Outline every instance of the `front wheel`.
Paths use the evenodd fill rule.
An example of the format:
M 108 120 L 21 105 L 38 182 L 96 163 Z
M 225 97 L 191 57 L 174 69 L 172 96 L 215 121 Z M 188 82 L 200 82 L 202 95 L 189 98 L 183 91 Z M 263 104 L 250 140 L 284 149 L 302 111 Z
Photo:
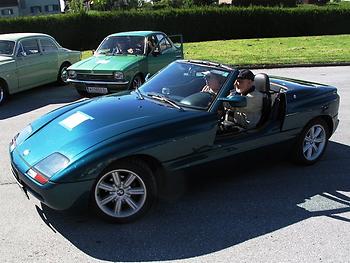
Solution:
M 135 160 L 126 161 L 118 162 L 105 172 L 98 177 L 92 191 L 92 195 L 93 205 L 97 213 L 105 219 L 118 223 L 127 223 L 140 217 L 148 211 L 152 205 L 157 195 L 157 189 L 155 179 L 151 170 L 143 162 Z
M 67 81 L 68 77 L 68 73 L 67 69 L 69 66 L 70 65 L 66 63 L 66 64 L 61 65 L 61 67 L 60 67 L 57 79 L 58 84 L 63 85 L 67 85 L 68 83 Z
M 321 158 L 325 151 L 328 141 L 330 134 L 329 128 L 326 122 L 322 119 L 315 119 L 308 124 L 303 130 L 298 139 L 295 149 L 295 161 L 300 164 L 309 165 L 313 164 Z
M 8 95 L 7 90 L 4 83 L 0 82 L 0 105 L 2 105 L 6 100 Z
M 139 87 L 143 84 L 144 81 L 141 75 L 140 74 L 136 74 L 138 75 L 134 76 L 133 80 L 132 78 L 131 89 L 133 90 Z

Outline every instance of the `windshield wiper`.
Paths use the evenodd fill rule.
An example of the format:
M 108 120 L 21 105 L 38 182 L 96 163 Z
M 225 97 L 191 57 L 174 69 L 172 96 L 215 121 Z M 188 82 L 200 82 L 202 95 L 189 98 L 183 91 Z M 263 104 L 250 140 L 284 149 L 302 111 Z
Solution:
M 151 93 L 148 93 L 147 95 L 154 99 L 156 99 L 160 101 L 165 102 L 169 104 L 178 109 L 183 111 L 184 109 L 176 103 L 175 102 L 171 100 L 166 97 L 160 95 L 156 95 Z

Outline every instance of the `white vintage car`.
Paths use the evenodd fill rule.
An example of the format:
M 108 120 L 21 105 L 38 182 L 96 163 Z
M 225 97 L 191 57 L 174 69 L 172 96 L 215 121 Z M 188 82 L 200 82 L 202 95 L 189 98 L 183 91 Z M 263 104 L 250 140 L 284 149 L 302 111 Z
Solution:
M 0 34 L 0 105 L 6 100 L 9 95 L 41 85 L 57 81 L 64 84 L 67 78 L 66 69 L 72 64 L 81 60 L 81 52 L 71 50 L 64 48 L 52 37 L 48 35 L 39 33 L 14 33 L 10 34 Z

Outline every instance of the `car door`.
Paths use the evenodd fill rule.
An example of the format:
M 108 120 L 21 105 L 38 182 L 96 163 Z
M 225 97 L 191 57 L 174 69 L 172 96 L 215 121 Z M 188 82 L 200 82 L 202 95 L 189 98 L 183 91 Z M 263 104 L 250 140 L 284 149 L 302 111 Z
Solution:
M 47 37 L 41 37 L 39 40 L 41 50 L 43 58 L 45 59 L 45 63 L 46 65 L 44 69 L 43 73 L 45 76 L 45 80 L 48 82 L 52 82 L 56 80 L 58 75 L 59 70 L 58 59 L 58 48 L 55 42 L 51 39 Z
M 173 61 L 177 59 L 182 58 L 181 54 L 181 50 L 180 50 L 173 46 L 172 42 L 163 34 L 158 33 L 151 36 L 152 41 L 154 41 L 156 46 L 155 46 L 153 54 L 149 49 L 148 62 L 148 70 L 151 75 L 152 75 L 157 72 L 161 69 L 166 66 Z
M 271 107 L 271 112 L 267 121 L 261 127 L 244 130 L 242 129 L 231 132 L 217 133 L 215 139 L 211 154 L 219 158 L 223 158 L 240 153 L 275 144 L 288 140 L 292 138 L 289 133 L 283 133 L 281 129 L 284 118 L 285 100 L 281 98 L 285 95 L 280 93 Z M 212 110 L 216 111 L 220 106 L 221 102 L 217 100 L 215 105 Z
M 45 60 L 40 50 L 38 40 L 37 38 L 29 38 L 20 41 L 19 43 L 16 60 L 18 80 L 19 86 L 19 90 L 23 90 L 40 85 L 46 83 L 45 70 L 46 65 Z

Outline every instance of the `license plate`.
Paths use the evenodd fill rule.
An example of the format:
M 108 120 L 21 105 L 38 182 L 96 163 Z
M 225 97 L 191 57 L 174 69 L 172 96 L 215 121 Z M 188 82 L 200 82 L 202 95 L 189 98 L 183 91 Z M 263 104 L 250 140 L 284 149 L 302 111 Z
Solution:
M 90 93 L 106 94 L 108 93 L 108 89 L 107 88 L 99 87 L 86 87 L 87 92 Z

